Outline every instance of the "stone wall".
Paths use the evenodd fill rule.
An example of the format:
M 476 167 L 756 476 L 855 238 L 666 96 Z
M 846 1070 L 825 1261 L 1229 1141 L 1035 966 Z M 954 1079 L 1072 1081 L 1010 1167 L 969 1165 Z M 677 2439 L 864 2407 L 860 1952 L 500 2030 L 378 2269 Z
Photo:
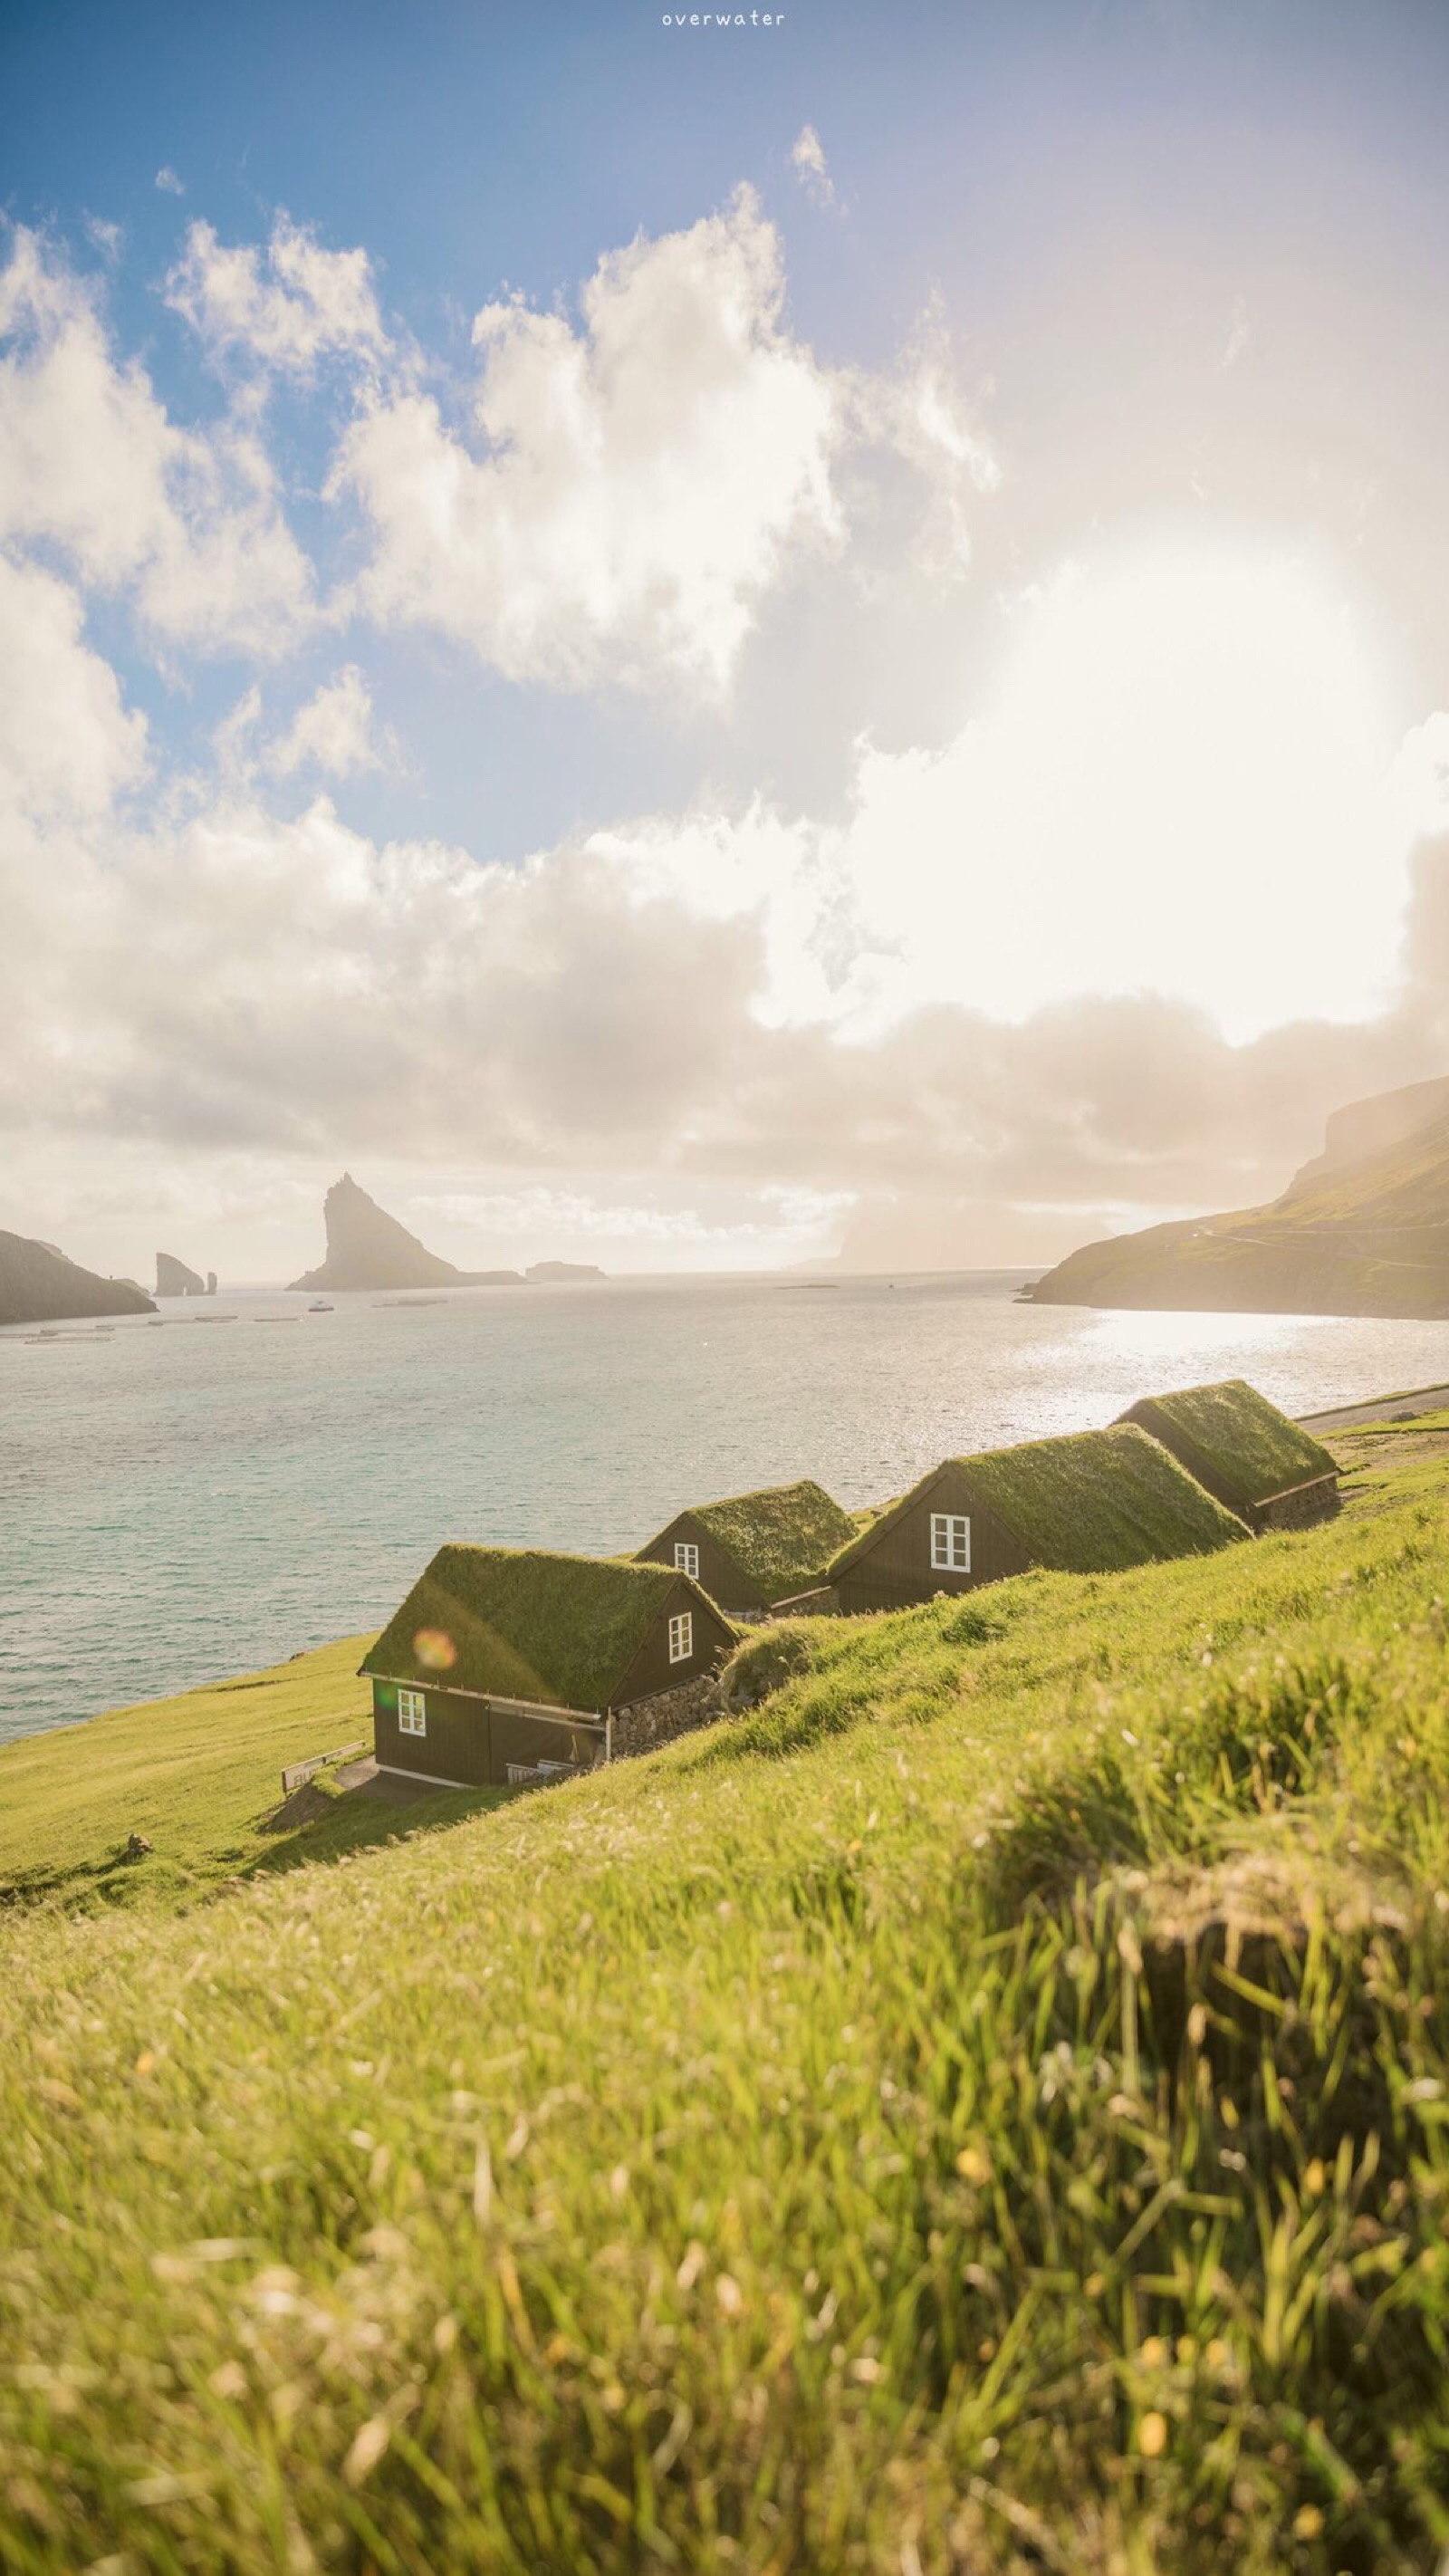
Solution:
M 634 1757 L 712 1722 L 723 1713 L 720 1678 L 712 1673 L 697 1677 L 669 1691 L 654 1694 L 615 1716 L 611 1733 L 614 1759 Z
M 1336 1477 L 1325 1476 L 1268 1499 L 1250 1515 L 1250 1523 L 1259 1533 L 1305 1528 L 1332 1517 L 1341 1506 Z

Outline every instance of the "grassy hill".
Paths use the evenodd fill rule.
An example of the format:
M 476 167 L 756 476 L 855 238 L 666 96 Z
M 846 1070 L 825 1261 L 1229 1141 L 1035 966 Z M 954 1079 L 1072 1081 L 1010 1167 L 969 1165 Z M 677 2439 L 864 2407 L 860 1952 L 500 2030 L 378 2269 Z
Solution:
M 359 1636 L 298 1657 L 278 1667 L 0 1745 L 0 1904 L 52 1895 L 74 1904 L 176 1903 L 215 1891 L 220 1884 L 446 1821 L 496 1800 L 490 1793 L 449 1792 L 405 1810 L 333 1799 L 330 1775 L 320 1776 L 308 1797 L 282 1806 L 281 1768 L 371 1736 L 371 1692 L 356 1670 L 372 1638 Z M 133 1864 L 124 1856 L 132 1832 L 152 1842 L 152 1854 Z
M 1221 2571 L 1433 2569 L 1449 2528 L 1449 1659 L 1449 1464 L 1383 1443 L 1339 1523 L 1194 1560 L 1087 1578 L 1040 1574 L 901 1614 L 766 1632 L 742 1650 L 739 1695 L 766 1689 L 784 1646 L 797 1669 L 747 1714 L 652 1757 L 338 1865 L 262 1874 L 182 1913 L 15 1904 L 0 1921 L 0 2563 L 24 2576 L 91 2571 L 636 2571 Z
M 1343 1160 L 1323 1158 L 1300 1173 L 1282 1197 L 1266 1206 L 1163 1225 L 1086 1246 L 1055 1267 L 1030 1293 L 1039 1302 L 1128 1308 L 1319 1313 L 1432 1318 L 1449 1315 L 1449 1115 L 1441 1114 L 1406 1136 Z

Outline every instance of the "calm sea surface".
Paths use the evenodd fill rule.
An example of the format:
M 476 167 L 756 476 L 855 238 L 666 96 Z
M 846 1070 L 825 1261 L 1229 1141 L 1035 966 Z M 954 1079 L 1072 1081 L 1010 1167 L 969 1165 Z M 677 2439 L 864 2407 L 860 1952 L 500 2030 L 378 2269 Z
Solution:
M 33 1343 L 0 1333 L 0 1739 L 268 1663 L 325 1640 L 381 1625 L 436 1546 L 447 1538 L 611 1552 L 639 1546 L 684 1503 L 811 1473 L 849 1506 L 897 1493 L 943 1454 L 1106 1422 L 1144 1391 L 1241 1373 L 1294 1413 L 1449 1378 L 1449 1327 L 1340 1320 L 1105 1314 L 1014 1305 L 1020 1273 L 816 1284 L 760 1278 L 614 1282 L 590 1287 L 456 1292 L 432 1304 L 338 1296 L 332 1314 L 306 1315 L 306 1300 L 263 1290 L 162 1305 L 165 1324 L 122 1318 L 111 1337 Z

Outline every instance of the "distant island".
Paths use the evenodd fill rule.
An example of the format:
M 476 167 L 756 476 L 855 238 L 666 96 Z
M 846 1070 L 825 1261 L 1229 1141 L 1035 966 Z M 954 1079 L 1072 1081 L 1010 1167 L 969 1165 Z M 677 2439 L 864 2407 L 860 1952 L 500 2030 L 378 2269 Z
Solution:
M 558 1260 L 549 1260 L 530 1264 L 524 1276 L 532 1284 L 540 1284 L 601 1281 L 607 1274 L 598 1266 Z
M 289 1284 L 296 1290 L 358 1290 L 509 1285 L 528 1285 L 518 1270 L 463 1271 L 430 1251 L 396 1219 L 381 1208 L 346 1172 L 326 1193 L 324 1208 L 327 1251 L 323 1264 Z
M 152 1299 L 133 1282 L 103 1277 L 71 1261 L 52 1244 L 0 1230 L 0 1325 L 67 1320 L 73 1318 L 156 1312 Z
M 1022 1295 L 1031 1302 L 1126 1309 L 1309 1314 L 1430 1320 L 1449 1317 L 1449 1081 L 1447 1077 L 1372 1097 L 1336 1111 L 1327 1122 L 1324 1151 L 1300 1169 L 1279 1198 L 1261 1207 L 1176 1222 L 1088 1245 L 1072 1254 Z

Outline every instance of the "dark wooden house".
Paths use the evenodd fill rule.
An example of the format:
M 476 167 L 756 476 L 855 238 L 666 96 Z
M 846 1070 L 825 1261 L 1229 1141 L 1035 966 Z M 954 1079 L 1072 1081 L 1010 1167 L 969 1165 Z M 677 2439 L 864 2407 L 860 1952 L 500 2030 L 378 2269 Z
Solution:
M 634 1562 L 456 1544 L 441 1548 L 360 1666 L 372 1682 L 378 1767 L 445 1785 L 502 1785 L 543 1765 L 586 1769 L 609 1757 L 613 1716 L 708 1674 L 736 1643 L 735 1630 L 700 1585 L 679 1571 Z
M 1330 1452 L 1247 1382 L 1234 1380 L 1144 1398 L 1120 1417 L 1156 1438 L 1207 1490 L 1257 1532 L 1306 1526 L 1331 1516 L 1339 1506 L 1338 1468 Z
M 699 1581 L 714 1600 L 735 1617 L 760 1617 L 777 1604 L 824 1582 L 826 1565 L 854 1533 L 856 1522 L 816 1482 L 806 1480 L 697 1506 L 683 1511 L 639 1551 L 639 1561 L 669 1566 Z
M 1245 1527 L 1195 1481 L 1161 1445 L 1133 1425 L 1049 1439 L 944 1461 L 879 1516 L 835 1557 L 828 1572 L 838 1608 L 846 1612 L 891 1609 L 940 1595 L 966 1592 L 1036 1567 L 1083 1573 L 1110 1571 L 1157 1560 L 1213 1551 L 1249 1535 Z

